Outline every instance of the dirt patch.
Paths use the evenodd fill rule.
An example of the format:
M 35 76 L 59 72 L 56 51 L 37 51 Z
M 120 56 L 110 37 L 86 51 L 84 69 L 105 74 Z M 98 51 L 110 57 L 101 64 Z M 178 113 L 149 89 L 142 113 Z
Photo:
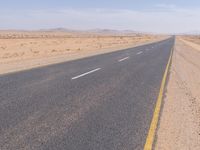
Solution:
M 200 148 L 200 87 L 200 52 L 181 40 L 179 38 L 176 42 L 176 44 L 171 67 L 169 81 L 167 88 L 166 98 L 164 100 L 164 105 L 157 134 L 155 149 L 162 150 L 179 150 L 177 149 L 186 150 L 190 149 L 195 150 L 199 150 Z

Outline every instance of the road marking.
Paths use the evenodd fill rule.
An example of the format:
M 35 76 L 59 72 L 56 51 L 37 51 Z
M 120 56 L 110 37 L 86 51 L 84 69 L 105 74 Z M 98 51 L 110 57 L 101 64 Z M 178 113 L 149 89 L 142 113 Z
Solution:
M 102 68 L 99 68 L 92 70 L 88 72 L 82 74 L 74 77 L 70 79 L 73 79 L 71 80 L 78 79 L 79 78 L 87 75 L 95 72 L 101 69 Z
M 125 57 L 125 58 L 118 60 L 118 62 L 121 62 L 127 59 L 129 59 L 129 57 Z
M 138 52 L 137 55 L 139 55 L 143 53 L 142 51 L 140 52 Z
M 158 123 L 160 113 L 162 102 L 164 91 L 166 83 L 167 77 L 169 71 L 169 67 L 171 62 L 173 52 L 172 51 L 174 50 L 171 50 L 171 53 L 165 70 L 161 84 L 160 90 L 159 93 L 156 104 L 152 120 L 150 126 L 146 140 L 144 148 L 144 150 L 151 150 L 153 149 L 153 145 L 156 131 Z

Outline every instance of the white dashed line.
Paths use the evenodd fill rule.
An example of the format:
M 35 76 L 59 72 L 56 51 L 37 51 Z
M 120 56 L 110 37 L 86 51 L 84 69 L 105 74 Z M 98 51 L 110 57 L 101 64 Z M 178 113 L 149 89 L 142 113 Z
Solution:
M 82 74 L 74 77 L 70 79 L 73 79 L 71 80 L 78 79 L 79 78 L 87 75 L 95 72 L 101 69 L 102 68 L 99 68 L 92 70 L 88 72 Z
M 137 55 L 144 53 L 141 51 L 142 52 L 138 52 Z
M 125 58 L 118 60 L 118 62 L 121 62 L 127 59 L 129 59 L 129 57 L 125 57 Z

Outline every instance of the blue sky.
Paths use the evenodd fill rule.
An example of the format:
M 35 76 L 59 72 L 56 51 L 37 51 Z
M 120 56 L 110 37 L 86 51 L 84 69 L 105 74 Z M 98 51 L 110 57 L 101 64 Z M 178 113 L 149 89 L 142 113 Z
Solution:
M 170 33 L 173 32 L 186 32 L 200 30 L 200 1 L 196 0 L 186 1 L 182 0 L 115 0 L 47 0 L 0 0 L 0 29 L 30 29 L 53 28 L 62 27 L 76 29 L 106 28 L 113 29 L 129 29 L 139 31 Z
M 63 8 L 101 8 L 130 9 L 141 9 L 150 8 L 158 4 L 165 4 L 172 5 L 170 4 L 176 5 L 182 7 L 195 7 L 199 5 L 200 5 L 200 1 L 196 0 L 185 1 L 183 0 L 31 0 L 33 1 L 27 0 L 1 0 L 0 7 L 2 9 L 41 9 L 48 8 L 46 9 Z

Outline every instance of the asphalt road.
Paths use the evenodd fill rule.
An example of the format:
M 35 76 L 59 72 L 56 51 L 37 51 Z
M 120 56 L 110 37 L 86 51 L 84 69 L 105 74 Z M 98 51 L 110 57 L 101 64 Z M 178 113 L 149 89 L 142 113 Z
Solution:
M 137 47 L 101 55 L 95 56 L 73 61 L 25 71 L 0 76 L 0 150 L 19 149 L 74 150 L 122 150 L 143 149 L 148 131 L 151 121 L 161 82 L 170 53 L 174 43 L 174 37 L 170 39 L 152 44 Z

